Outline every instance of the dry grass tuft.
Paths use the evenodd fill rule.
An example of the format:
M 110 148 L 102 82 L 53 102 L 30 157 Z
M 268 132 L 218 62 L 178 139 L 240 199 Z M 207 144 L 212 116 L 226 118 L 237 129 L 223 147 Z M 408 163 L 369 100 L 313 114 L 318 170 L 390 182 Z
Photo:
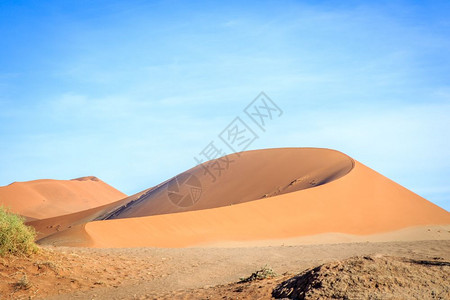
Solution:
M 0 206 L 0 256 L 11 255 L 29 255 L 38 251 L 38 247 L 34 242 L 36 235 L 34 229 L 25 225 L 23 218 L 8 211 L 4 208 Z

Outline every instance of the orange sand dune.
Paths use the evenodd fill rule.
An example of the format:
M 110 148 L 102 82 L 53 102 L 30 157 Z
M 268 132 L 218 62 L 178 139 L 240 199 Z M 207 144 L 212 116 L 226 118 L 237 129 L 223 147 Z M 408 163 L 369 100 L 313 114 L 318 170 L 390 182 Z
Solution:
M 241 153 L 240 157 L 232 156 L 235 161 L 214 183 L 208 179 L 208 175 L 203 175 L 203 170 L 199 165 L 185 173 L 180 178 L 187 178 L 191 192 L 183 195 L 195 195 L 192 191 L 197 191 L 199 181 L 202 191 L 201 197 L 190 207 L 176 207 L 170 194 L 176 190 L 168 183 L 151 191 L 148 201 L 137 201 L 124 210 L 120 210 L 112 217 L 117 219 L 97 221 L 51 236 L 44 241 L 46 243 L 100 247 L 183 247 L 231 242 L 286 239 L 330 233 L 361 235 L 378 234 L 415 226 L 450 224 L 450 213 L 408 190 L 360 163 L 339 152 L 325 149 L 289 148 L 252 151 Z M 184 212 L 166 214 L 171 204 L 174 211 L 188 210 Z M 71 242 L 71 230 L 76 238 L 76 243 Z M 179 195 L 187 187 L 180 184 Z M 195 182 L 187 174 L 194 174 Z M 164 209 L 159 208 L 155 203 L 160 203 Z M 155 211 L 165 214 L 155 215 Z
M 250 151 L 232 155 L 212 162 L 208 164 L 210 173 L 206 172 L 203 167 L 198 166 L 161 184 L 147 193 L 137 201 L 126 208 L 115 212 L 109 219 L 137 217 L 213 208 L 246 202 L 318 186 L 335 180 L 348 173 L 353 167 L 353 160 L 341 152 L 325 149 L 299 148 L 289 149 L 269 149 L 262 151 Z
M 10 208 L 13 212 L 27 217 L 28 220 L 49 218 L 84 210 L 103 205 L 125 198 L 125 194 L 112 187 L 95 177 L 90 176 L 71 180 L 38 180 L 26 182 L 15 182 L 7 186 L 0 187 L 0 205 Z

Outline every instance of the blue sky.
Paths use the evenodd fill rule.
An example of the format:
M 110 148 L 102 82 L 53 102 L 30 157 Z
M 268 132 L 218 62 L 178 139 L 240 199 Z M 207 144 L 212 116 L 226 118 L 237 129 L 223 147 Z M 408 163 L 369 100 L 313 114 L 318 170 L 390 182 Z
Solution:
M 0 185 L 41 178 L 68 179 L 93 174 L 128 194 L 150 187 L 195 165 L 194 157 L 237 116 L 243 116 L 243 108 L 263 90 L 283 109 L 284 114 L 272 122 L 249 149 L 280 147 L 325 147 L 339 150 L 450 211 L 450 2 L 388 1 L 383 2 L 297 1 L 200 2 L 188 1 L 72 1 L 0 1 Z

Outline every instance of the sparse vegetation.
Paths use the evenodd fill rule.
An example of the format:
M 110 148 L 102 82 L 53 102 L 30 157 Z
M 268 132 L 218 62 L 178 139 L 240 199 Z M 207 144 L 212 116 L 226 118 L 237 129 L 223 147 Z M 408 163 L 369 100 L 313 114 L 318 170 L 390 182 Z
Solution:
M 21 279 L 15 283 L 13 285 L 15 290 L 28 290 L 32 286 L 28 279 L 27 274 L 23 275 Z
M 38 270 L 42 270 L 49 269 L 53 271 L 57 274 L 58 274 L 58 266 L 54 263 L 50 261 L 38 261 L 33 264 L 36 266 L 37 266 Z
M 270 268 L 271 267 L 265 266 L 259 270 L 251 274 L 249 277 L 245 278 L 240 278 L 240 283 L 249 282 L 257 280 L 261 280 L 271 278 L 273 278 L 278 275 Z
M 34 241 L 36 234 L 33 228 L 25 225 L 23 218 L 10 212 L 4 208 L 0 206 L 0 256 L 10 255 L 28 255 L 37 252 L 38 248 Z

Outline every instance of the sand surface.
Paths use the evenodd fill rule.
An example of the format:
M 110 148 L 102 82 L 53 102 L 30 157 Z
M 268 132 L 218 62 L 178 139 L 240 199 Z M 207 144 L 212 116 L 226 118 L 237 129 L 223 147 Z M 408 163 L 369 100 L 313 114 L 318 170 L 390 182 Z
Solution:
M 26 217 L 30 221 L 36 219 L 43 219 L 77 212 L 104 205 L 125 198 L 126 195 L 109 185 L 95 177 L 91 176 L 68 180 L 54 180 L 46 179 L 23 182 L 15 182 L 7 186 L 0 187 L 0 205 L 11 209 L 11 211 Z
M 37 241 L 51 235 L 73 228 L 77 231 L 84 230 L 82 225 L 86 224 L 88 222 L 99 219 L 103 219 L 118 209 L 126 206 L 138 199 L 152 188 L 114 202 L 92 208 L 69 214 L 37 220 L 33 220 L 26 223 L 28 225 L 36 229 L 37 237 Z M 70 239 L 70 232 L 65 233 Z

